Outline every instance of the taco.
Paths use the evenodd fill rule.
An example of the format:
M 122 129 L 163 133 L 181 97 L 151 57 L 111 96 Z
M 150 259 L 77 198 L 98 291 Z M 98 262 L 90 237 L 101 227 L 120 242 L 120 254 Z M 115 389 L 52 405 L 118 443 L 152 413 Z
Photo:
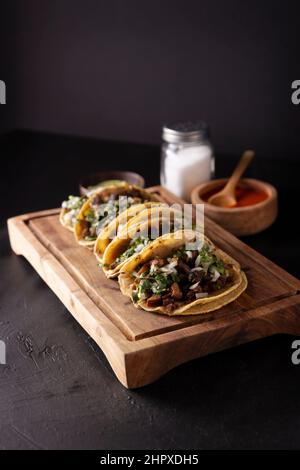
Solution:
M 63 201 L 59 217 L 60 223 L 66 228 L 71 231 L 74 231 L 74 227 L 79 213 L 84 203 L 87 201 L 88 197 L 86 196 L 74 196 L 70 195 L 67 200 Z
M 135 306 L 148 311 L 169 315 L 183 315 L 204 314 L 218 309 L 236 299 L 247 288 L 247 279 L 239 264 L 234 259 L 218 248 L 206 237 L 200 237 L 193 231 L 178 231 L 172 234 L 164 235 L 153 242 L 144 250 L 130 259 L 122 268 L 119 278 L 119 282 L 122 293 L 131 298 Z
M 151 221 L 145 220 L 138 221 L 129 226 L 125 226 L 107 247 L 104 253 L 102 265 L 105 275 L 109 278 L 116 277 L 122 269 L 136 254 L 140 254 L 147 249 L 148 245 L 161 236 L 166 233 L 171 233 L 180 228 L 182 228 L 182 222 L 181 213 L 178 214 L 169 209 L 169 213 L 165 213 L 165 217 L 159 217 L 157 214 L 156 218 L 152 217 Z M 134 221 L 135 217 L 131 220 Z
M 182 228 L 182 222 L 180 225 L 179 221 L 182 221 L 182 211 L 169 207 L 166 203 L 156 202 L 149 202 L 147 203 L 135 205 L 124 211 L 104 228 L 100 233 L 95 243 L 94 253 L 99 263 L 103 262 L 103 255 L 108 246 L 114 241 L 114 246 L 119 244 L 113 239 L 121 233 L 120 237 L 130 239 L 135 231 L 131 229 L 135 226 L 139 226 L 143 222 L 147 222 L 149 226 L 152 225 L 152 221 L 157 219 L 164 218 L 166 222 L 171 219 L 170 214 L 176 214 L 178 229 Z M 169 232 L 167 224 L 165 222 L 163 231 L 160 235 Z
M 152 195 L 141 188 L 124 182 L 123 184 L 106 187 L 94 193 L 83 205 L 78 215 L 75 225 L 75 236 L 78 242 L 82 245 L 93 247 L 99 233 L 113 220 L 123 211 L 136 204 L 140 204 L 146 201 L 156 200 L 155 196 Z

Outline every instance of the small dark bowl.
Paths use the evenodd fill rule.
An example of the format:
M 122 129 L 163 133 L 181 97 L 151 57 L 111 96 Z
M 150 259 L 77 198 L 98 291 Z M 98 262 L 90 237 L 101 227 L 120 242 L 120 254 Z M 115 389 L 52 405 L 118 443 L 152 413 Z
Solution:
M 104 172 L 99 172 L 83 177 L 79 184 L 80 195 L 83 195 L 87 193 L 90 186 L 94 186 L 104 181 L 109 180 L 120 180 L 125 181 L 131 184 L 137 185 L 141 187 L 145 187 L 145 182 L 144 178 L 140 175 L 136 173 L 127 171 L 102 171 Z

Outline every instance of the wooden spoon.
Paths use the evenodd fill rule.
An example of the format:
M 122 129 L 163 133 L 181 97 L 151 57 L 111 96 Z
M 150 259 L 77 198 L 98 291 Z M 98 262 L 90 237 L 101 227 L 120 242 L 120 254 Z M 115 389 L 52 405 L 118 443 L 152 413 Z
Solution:
M 237 203 L 235 195 L 235 188 L 241 177 L 254 157 L 255 154 L 253 150 L 246 150 L 243 154 L 239 162 L 224 188 L 220 191 L 213 195 L 208 199 L 208 203 L 216 206 L 223 207 L 234 207 Z

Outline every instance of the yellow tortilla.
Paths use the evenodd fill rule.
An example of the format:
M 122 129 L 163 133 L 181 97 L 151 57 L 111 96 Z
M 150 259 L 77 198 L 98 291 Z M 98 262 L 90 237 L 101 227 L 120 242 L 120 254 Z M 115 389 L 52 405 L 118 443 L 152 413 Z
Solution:
M 207 313 L 218 309 L 236 299 L 247 288 L 247 279 L 238 262 L 217 247 L 205 236 L 205 242 L 212 246 L 216 256 L 227 264 L 232 265 L 233 284 L 226 288 L 211 294 L 207 297 L 195 300 L 191 302 L 177 302 L 178 306 L 170 313 L 165 306 L 152 307 L 148 307 L 145 301 L 141 301 L 134 305 L 148 311 L 164 314 L 171 316 L 178 315 L 191 315 Z M 197 234 L 193 231 L 178 231 L 159 238 L 153 242 L 144 250 L 130 259 L 122 268 L 119 278 L 119 282 L 122 293 L 132 299 L 134 277 L 132 274 L 140 264 L 144 264 L 157 256 L 165 259 L 170 254 L 184 245 L 187 241 L 196 240 Z
M 99 263 L 103 261 L 103 255 L 106 249 L 115 237 L 119 231 L 126 227 L 129 227 L 129 222 L 134 219 L 137 223 L 137 216 L 141 213 L 150 208 L 154 209 L 156 206 L 163 207 L 167 207 L 165 203 L 157 202 L 146 202 L 142 204 L 136 204 L 123 211 L 113 220 L 104 228 L 98 236 L 94 248 L 94 253 Z
M 73 209 L 70 209 L 62 207 L 60 211 L 59 218 L 59 220 L 62 226 L 67 229 L 73 232 L 74 232 L 74 224 L 72 224 L 71 220 L 68 220 L 65 216 Z
M 154 220 L 160 219 L 165 221 L 166 230 L 168 221 L 174 220 L 178 226 L 178 230 L 184 227 L 183 219 L 184 215 L 183 210 L 179 208 L 175 208 L 168 206 L 165 204 L 147 208 L 142 211 L 135 217 L 129 220 L 127 224 L 123 227 L 122 232 L 124 234 L 128 231 L 130 231 L 133 226 L 142 223 L 143 221 L 147 222 L 150 227 Z
M 76 239 L 78 243 L 84 246 L 92 248 L 94 245 L 96 240 L 85 240 L 83 233 L 88 224 L 86 220 L 86 214 L 90 211 L 92 204 L 93 199 L 97 196 L 100 196 L 104 203 L 106 197 L 110 195 L 124 195 L 131 196 L 133 193 L 138 192 L 141 198 L 146 201 L 157 201 L 156 197 L 152 195 L 138 186 L 129 184 L 124 181 L 124 184 L 109 186 L 104 187 L 94 193 L 85 203 L 82 207 L 77 219 L 74 230 Z
M 102 260 L 103 270 L 105 274 L 108 278 L 113 278 L 117 276 L 122 269 L 135 255 L 133 255 L 129 258 L 119 263 L 116 267 L 112 268 L 111 266 L 116 260 L 120 256 L 129 248 L 131 241 L 140 236 L 148 237 L 153 236 L 156 240 L 166 227 L 169 233 L 172 225 L 174 227 L 172 231 L 177 230 L 181 227 L 182 220 L 176 218 L 176 215 L 169 210 L 169 213 L 164 212 L 165 216 L 172 216 L 167 219 L 163 217 L 160 217 L 160 213 L 156 211 L 156 218 L 151 217 L 151 221 L 145 220 L 138 220 L 130 226 L 126 225 L 113 240 L 109 244 L 105 250 Z M 148 246 L 153 242 L 151 242 L 144 247 L 142 251 L 147 250 Z M 180 223 L 180 227 L 176 227 L 176 220 Z M 136 217 L 131 220 L 139 219 L 139 216 Z
M 62 226 L 67 229 L 71 231 L 72 232 L 74 232 L 74 227 L 70 222 L 70 224 L 66 222 L 65 217 L 65 216 L 69 211 L 69 210 L 65 208 L 61 208 L 59 216 L 59 220 Z

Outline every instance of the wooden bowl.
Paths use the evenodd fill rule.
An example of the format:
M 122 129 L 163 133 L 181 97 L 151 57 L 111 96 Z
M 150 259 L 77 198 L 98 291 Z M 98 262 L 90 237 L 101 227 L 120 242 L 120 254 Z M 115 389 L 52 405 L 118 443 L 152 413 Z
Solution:
M 233 208 L 222 208 L 209 204 L 200 197 L 211 190 L 221 190 L 225 185 L 228 179 L 217 179 L 200 184 L 194 188 L 191 194 L 191 201 L 195 204 L 204 204 L 205 215 L 212 219 L 232 233 L 239 236 L 244 236 L 254 234 L 264 230 L 268 227 L 275 221 L 278 212 L 277 195 L 276 189 L 270 184 L 254 179 L 242 179 L 238 186 L 250 188 L 265 192 L 268 195 L 266 199 L 256 204 L 248 206 Z
M 111 180 L 121 180 L 141 187 L 145 187 L 145 182 L 144 178 L 140 175 L 136 173 L 128 171 L 102 171 L 104 172 L 99 172 L 83 177 L 79 184 L 79 190 L 81 195 L 87 194 L 89 186 L 94 186 L 104 181 Z

